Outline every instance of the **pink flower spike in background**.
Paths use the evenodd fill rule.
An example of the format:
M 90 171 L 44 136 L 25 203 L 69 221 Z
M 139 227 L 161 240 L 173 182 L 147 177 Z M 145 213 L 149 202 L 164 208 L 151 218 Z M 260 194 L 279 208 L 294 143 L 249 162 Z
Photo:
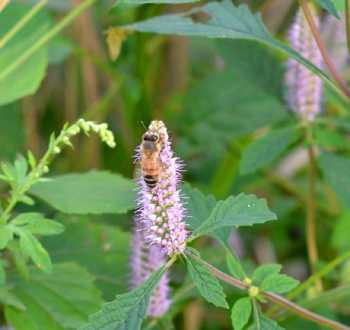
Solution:
M 155 246 L 149 246 L 146 242 L 141 231 L 136 228 L 134 231 L 132 250 L 131 266 L 132 270 L 132 288 L 136 288 L 146 281 L 150 275 L 161 267 L 166 261 L 166 257 L 159 247 Z M 154 291 L 150 300 L 148 310 L 148 316 L 155 318 L 158 318 L 164 315 L 167 311 L 170 305 L 169 293 L 170 289 L 168 284 L 169 280 L 168 272 L 166 272 L 161 279 L 157 287 Z
M 331 56 L 334 60 L 334 64 L 341 75 L 345 78 L 344 72 L 347 68 L 349 64 L 349 55 L 347 46 L 346 33 L 346 24 L 344 14 L 341 14 L 341 19 L 338 19 L 331 15 L 327 14 L 322 21 L 321 28 L 321 34 L 326 46 L 328 49 Z
M 293 59 L 289 59 L 287 65 L 287 70 L 285 79 L 287 88 L 287 99 L 290 109 L 297 114 L 304 121 L 313 121 L 317 114 L 321 113 L 321 108 L 323 88 L 323 81 L 304 66 Z M 315 65 L 320 68 L 322 67 L 322 57 L 303 13 L 300 9 L 297 14 L 294 22 L 289 31 L 289 39 L 292 47 Z M 318 16 L 314 14 L 317 25 L 319 25 Z

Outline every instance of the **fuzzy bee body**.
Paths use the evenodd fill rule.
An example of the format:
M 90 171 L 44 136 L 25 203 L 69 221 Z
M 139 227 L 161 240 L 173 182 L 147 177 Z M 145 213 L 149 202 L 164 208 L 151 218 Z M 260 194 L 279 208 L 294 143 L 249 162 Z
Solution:
M 141 147 L 140 160 L 141 170 L 142 176 L 148 188 L 152 189 L 156 187 L 158 183 L 161 172 L 162 166 L 160 158 L 160 154 L 162 146 L 162 143 L 159 135 L 157 132 L 147 131 L 143 136 Z

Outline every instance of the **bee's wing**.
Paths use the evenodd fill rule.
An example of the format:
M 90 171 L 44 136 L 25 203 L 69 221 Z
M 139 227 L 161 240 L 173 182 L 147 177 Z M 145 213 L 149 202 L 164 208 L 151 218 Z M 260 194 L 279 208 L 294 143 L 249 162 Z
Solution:
M 134 163 L 136 164 L 135 165 L 133 173 L 133 178 L 136 179 L 140 178 L 142 174 L 141 169 L 140 162 L 138 161 Z

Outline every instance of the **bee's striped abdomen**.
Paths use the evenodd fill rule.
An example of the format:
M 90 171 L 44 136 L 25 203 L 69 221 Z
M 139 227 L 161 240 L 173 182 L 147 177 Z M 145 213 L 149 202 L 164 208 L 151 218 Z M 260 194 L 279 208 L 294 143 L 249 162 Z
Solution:
M 152 188 L 156 187 L 157 183 L 158 182 L 156 177 L 151 175 L 145 175 L 144 178 L 144 180 L 147 186 L 151 189 L 154 189 Z

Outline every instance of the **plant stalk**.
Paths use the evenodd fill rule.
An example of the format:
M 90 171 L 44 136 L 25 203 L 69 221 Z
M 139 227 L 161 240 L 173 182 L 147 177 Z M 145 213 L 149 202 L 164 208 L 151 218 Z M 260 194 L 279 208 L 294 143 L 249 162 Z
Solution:
M 261 294 L 268 300 L 288 310 L 304 319 L 308 320 L 331 329 L 338 330 L 350 330 L 350 327 L 329 319 L 306 309 L 277 294 L 270 292 L 262 292 Z M 224 273 L 212 265 L 201 259 L 200 257 L 188 252 L 191 258 L 192 258 L 204 265 L 214 276 L 231 285 L 235 287 L 240 289 L 245 290 L 249 288 L 245 283 Z
M 36 166 L 29 174 L 26 179 L 24 183 L 19 189 L 15 189 L 11 195 L 10 200 L 7 206 L 1 215 L 0 219 L 0 223 L 6 223 L 10 216 L 12 211 L 15 207 L 19 201 L 22 196 L 27 192 L 38 179 L 40 177 L 39 173 L 42 169 L 53 157 L 52 148 L 57 146 L 61 141 L 61 139 L 64 133 L 63 129 L 58 137 L 57 137 L 55 145 L 51 148 L 49 148 Z
M 345 2 L 345 13 L 346 27 L 347 45 L 349 54 L 350 56 L 350 0 L 344 0 Z
M 75 8 L 68 14 L 57 24 L 49 31 L 45 34 L 39 39 L 29 48 L 20 56 L 16 59 L 7 67 L 0 73 L 0 81 L 5 79 L 9 75 L 32 56 L 37 51 L 46 44 L 54 37 L 60 32 L 68 25 L 78 16 L 84 11 L 95 3 L 98 0 L 86 0 Z
M 314 38 L 323 58 L 323 60 L 335 82 L 337 83 L 339 87 L 347 97 L 350 100 L 350 91 L 346 83 L 342 78 L 338 72 L 325 46 L 322 40 L 314 19 L 311 12 L 308 4 L 308 0 L 299 0 L 300 5 L 302 9 L 309 26 Z
M 349 250 L 335 259 L 330 262 L 319 271 L 311 276 L 304 282 L 289 294 L 288 297 L 290 299 L 294 299 L 297 297 L 319 279 L 329 273 L 334 269 L 345 261 L 345 260 L 350 258 L 350 250 Z
M 311 143 L 308 148 L 308 156 L 309 160 L 308 169 L 308 187 L 307 210 L 306 228 L 307 244 L 307 248 L 312 274 L 315 274 L 317 271 L 318 255 L 317 242 L 317 236 L 316 213 L 316 176 L 315 153 L 314 148 Z M 322 284 L 320 279 L 317 278 L 316 285 L 319 290 L 322 290 Z
M 11 29 L 1 38 L 0 43 L 0 49 L 4 47 L 17 33 L 18 32 L 38 13 L 39 13 L 42 8 L 48 3 L 48 0 L 41 0 L 34 6 L 29 10 L 27 14 L 26 14 L 14 25 L 12 29 Z

